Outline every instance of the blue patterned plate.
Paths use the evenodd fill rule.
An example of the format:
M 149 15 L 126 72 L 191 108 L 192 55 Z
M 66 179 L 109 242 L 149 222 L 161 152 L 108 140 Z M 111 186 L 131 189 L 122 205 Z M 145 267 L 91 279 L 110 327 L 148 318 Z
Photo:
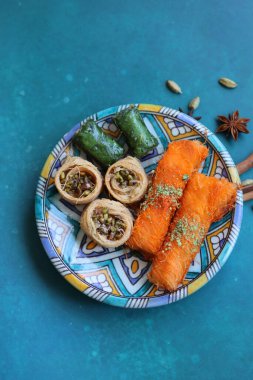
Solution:
M 70 130 L 58 143 L 50 154 L 42 170 L 37 187 L 36 198 L 36 219 L 39 234 L 44 247 L 51 261 L 60 273 L 74 286 L 85 294 L 97 300 L 116 306 L 131 308 L 143 308 L 159 306 L 177 301 L 193 293 L 209 281 L 220 269 L 228 258 L 234 246 L 239 233 L 241 223 L 243 206 L 242 192 L 238 191 L 235 209 L 218 222 L 212 225 L 201 249 L 192 263 L 185 279 L 175 292 L 169 293 L 155 287 L 146 279 L 150 266 L 137 252 L 133 252 L 124 247 L 113 249 L 102 248 L 89 239 L 80 228 L 79 223 L 82 207 L 71 205 L 60 197 L 54 185 L 54 179 L 56 171 L 63 163 L 67 155 L 78 155 L 85 157 L 71 142 L 74 134 L 80 127 L 80 122 Z M 228 152 L 215 135 L 205 127 L 189 116 L 166 107 L 151 105 L 139 104 L 138 107 L 148 128 L 159 139 L 159 146 L 142 159 L 142 163 L 147 173 L 154 169 L 170 141 L 174 141 L 182 139 L 196 139 L 207 142 L 210 153 L 201 171 L 209 176 L 224 177 L 235 183 L 240 181 L 236 168 Z M 91 116 L 103 130 L 124 144 L 123 138 L 112 121 L 112 116 L 129 105 L 109 108 Z

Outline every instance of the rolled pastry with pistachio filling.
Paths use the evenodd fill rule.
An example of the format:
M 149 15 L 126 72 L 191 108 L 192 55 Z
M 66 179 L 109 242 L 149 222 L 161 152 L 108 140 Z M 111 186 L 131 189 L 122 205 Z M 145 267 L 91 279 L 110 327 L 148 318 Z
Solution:
M 124 150 L 122 146 L 115 140 L 104 132 L 103 129 L 98 126 L 94 120 L 87 120 L 84 124 L 83 122 L 80 129 L 73 138 L 73 142 L 82 150 L 88 153 L 104 166 L 107 167 L 109 166 L 124 156 Z
M 77 205 L 85 204 L 89 203 L 98 197 L 102 189 L 103 181 L 102 175 L 96 167 L 90 162 L 79 157 L 68 157 L 66 161 L 60 168 L 57 172 L 55 178 L 55 184 L 58 191 L 61 195 L 63 199 L 67 200 L 69 203 Z
M 131 149 L 134 155 L 139 158 L 144 156 L 154 148 L 158 145 L 158 141 L 150 132 L 145 124 L 137 107 L 131 106 L 117 113 L 114 118 L 115 123 L 118 128 L 122 131 L 126 138 L 127 142 Z
M 121 246 L 127 241 L 131 234 L 133 226 L 133 218 L 129 210 L 124 206 L 121 203 L 102 198 L 94 201 L 85 209 L 81 216 L 81 220 L 80 221 L 81 227 L 87 235 L 101 246 L 111 248 Z
M 114 164 L 108 168 L 105 177 L 105 183 L 108 190 L 111 195 L 116 199 L 121 202 L 126 204 L 130 204 L 141 200 L 145 194 L 148 184 L 148 179 L 146 174 L 139 160 L 133 157 L 129 156 L 125 158 L 118 161 Z

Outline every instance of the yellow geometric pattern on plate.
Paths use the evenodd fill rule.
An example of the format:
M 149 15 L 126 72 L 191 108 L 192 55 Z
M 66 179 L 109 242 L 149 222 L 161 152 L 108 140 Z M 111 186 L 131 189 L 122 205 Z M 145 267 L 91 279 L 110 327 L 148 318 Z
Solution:
M 139 265 L 138 260 L 134 260 L 131 265 L 131 269 L 134 274 L 138 271 L 139 267 Z
M 138 107 L 139 110 L 141 111 L 145 111 L 149 112 L 147 111 L 154 112 L 158 112 L 163 108 L 160 106 L 154 105 L 144 104 L 140 104 Z
M 188 285 L 191 280 L 189 279 L 184 279 L 182 282 L 183 287 L 184 286 Z
M 82 292 L 88 288 L 89 286 L 89 285 L 84 283 L 77 278 L 77 277 L 72 274 L 66 274 L 68 275 L 64 276 L 66 279 L 68 281 L 76 288 Z
M 96 276 L 96 277 L 102 274 L 104 274 L 112 290 L 111 293 L 117 296 L 118 296 L 122 295 L 118 292 L 118 290 L 115 285 L 111 278 L 106 269 L 99 268 L 101 269 L 94 271 L 88 271 L 90 272 L 83 274 L 85 273 L 77 273 L 77 274 L 80 278 L 85 279 L 85 277 L 89 277 Z
M 91 250 L 92 250 L 96 247 L 97 243 L 95 241 L 91 241 L 87 244 L 86 249 Z
M 177 136 L 173 136 L 171 129 L 169 128 L 167 123 L 163 120 L 165 119 L 164 116 L 156 115 L 156 119 L 160 122 L 167 133 L 168 134 L 171 141 L 181 140 L 183 135 L 183 138 L 186 138 L 192 136 L 198 136 L 198 134 L 194 131 L 192 130 L 188 132 L 182 134 L 182 133 Z
M 214 152 L 213 161 L 212 167 L 210 172 L 210 176 L 214 176 L 216 172 L 217 162 L 219 160 L 219 156 Z
M 115 138 L 118 138 L 121 133 L 120 130 L 117 129 L 116 131 L 112 131 L 108 129 L 105 129 L 103 128 L 104 133 L 111 136 Z
M 45 164 L 42 170 L 41 175 L 43 177 L 46 179 L 48 178 L 51 167 L 55 160 L 55 157 L 51 154 L 50 154 L 47 159 Z
M 233 182 L 239 184 L 241 183 L 239 175 L 236 167 L 229 167 L 228 170 L 231 176 Z
M 188 285 L 188 295 L 193 294 L 195 292 L 205 284 L 209 281 L 208 280 L 206 274 L 202 274 L 201 276 L 196 279 Z
M 155 292 L 158 290 L 156 286 L 153 286 L 150 291 L 150 292 L 145 295 L 148 297 L 154 297 L 155 296 Z

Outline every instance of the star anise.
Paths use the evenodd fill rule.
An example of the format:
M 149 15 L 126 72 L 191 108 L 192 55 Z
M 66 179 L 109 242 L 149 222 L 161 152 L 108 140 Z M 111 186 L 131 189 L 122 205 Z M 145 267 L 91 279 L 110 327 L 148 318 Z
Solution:
M 247 118 L 239 118 L 239 112 L 237 109 L 236 111 L 226 117 L 221 115 L 217 117 L 217 120 L 221 123 L 217 129 L 217 132 L 224 132 L 231 133 L 232 136 L 234 140 L 238 139 L 239 132 L 246 133 L 246 134 L 250 133 L 248 129 L 247 128 L 247 123 L 251 120 Z

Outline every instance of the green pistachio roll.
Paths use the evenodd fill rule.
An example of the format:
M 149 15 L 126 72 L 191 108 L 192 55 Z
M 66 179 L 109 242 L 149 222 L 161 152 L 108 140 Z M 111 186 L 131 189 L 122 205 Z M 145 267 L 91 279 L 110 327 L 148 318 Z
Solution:
M 138 107 L 130 106 L 130 107 L 121 111 L 115 115 L 114 120 L 118 128 L 122 131 L 126 138 L 127 142 L 131 149 L 133 153 L 133 155 L 139 158 L 144 156 L 151 150 L 158 145 L 157 139 L 150 133 L 145 124 L 137 108 Z
M 109 166 L 123 157 L 124 153 L 124 150 L 122 146 L 118 144 L 118 142 L 105 133 L 102 128 L 98 127 L 94 120 L 88 120 L 82 125 L 80 130 L 76 134 L 73 139 L 73 142 L 82 150 L 88 153 L 104 166 Z

